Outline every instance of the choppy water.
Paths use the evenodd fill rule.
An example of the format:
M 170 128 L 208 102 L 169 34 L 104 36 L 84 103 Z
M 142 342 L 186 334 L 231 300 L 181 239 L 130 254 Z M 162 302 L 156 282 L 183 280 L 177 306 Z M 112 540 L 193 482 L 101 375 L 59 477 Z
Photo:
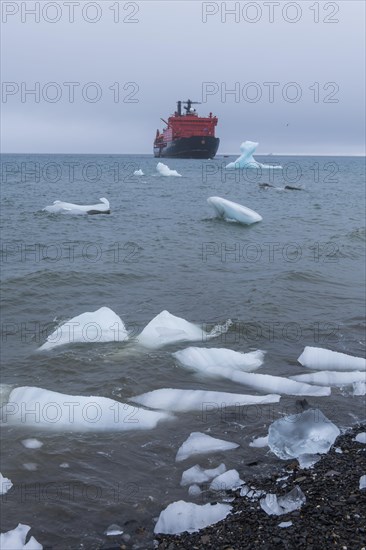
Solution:
M 123 344 L 85 344 L 58 348 L 44 355 L 34 353 L 56 323 L 103 306 L 110 306 L 136 334 L 163 309 L 207 328 L 231 318 L 234 322 L 227 335 L 203 344 L 243 351 L 262 348 L 268 352 L 260 372 L 287 375 L 303 372 L 296 360 L 305 345 L 316 345 L 360 356 L 364 354 L 365 211 L 364 158 L 258 157 L 259 162 L 283 164 L 286 172 L 224 174 L 222 165 L 235 159 L 218 157 L 215 161 L 167 160 L 167 164 L 184 176 L 180 178 L 156 176 L 156 160 L 148 156 L 3 155 L 2 204 L 2 299 L 2 383 L 14 386 L 31 385 L 70 394 L 107 396 L 124 402 L 131 396 L 162 387 L 193 388 L 244 393 L 256 393 L 226 380 L 204 380 L 175 365 L 170 353 L 186 346 L 174 346 L 143 354 L 122 354 Z M 46 547 L 55 549 L 98 548 L 112 543 L 102 533 L 112 522 L 121 525 L 138 549 L 152 546 L 154 519 L 169 502 L 188 498 L 186 489 L 179 486 L 182 470 L 196 463 L 213 467 L 222 461 L 240 471 L 242 479 L 278 466 L 280 462 L 264 450 L 247 446 L 254 435 L 265 435 L 268 424 L 282 413 L 296 410 L 296 397 L 283 397 L 277 406 L 219 411 L 206 416 L 201 412 L 178 414 L 174 422 L 164 423 L 154 430 L 122 433 L 70 434 L 4 427 L 2 473 L 12 480 L 15 488 L 4 497 L 1 528 L 13 529 L 19 521 L 31 525 L 33 534 Z M 176 464 L 176 450 L 192 431 L 200 431 L 241 444 L 240 450 Z M 348 390 L 333 389 L 331 397 L 308 399 L 342 428 L 364 417 L 365 398 L 352 396 Z M 216 220 L 205 199 L 215 194 L 248 206 L 263 215 L 263 222 L 247 227 Z M 108 216 L 54 216 L 40 210 L 57 199 L 84 204 L 96 203 L 99 197 L 108 197 L 113 212 Z M 20 440 L 35 436 L 45 444 L 40 450 L 25 449 Z M 258 187 L 265 181 L 283 189 L 286 184 L 301 187 L 301 191 Z M 130 177 L 136 168 L 142 168 L 146 177 Z M 35 463 L 38 470 L 28 471 L 23 464 Z M 258 466 L 247 465 L 258 459 Z

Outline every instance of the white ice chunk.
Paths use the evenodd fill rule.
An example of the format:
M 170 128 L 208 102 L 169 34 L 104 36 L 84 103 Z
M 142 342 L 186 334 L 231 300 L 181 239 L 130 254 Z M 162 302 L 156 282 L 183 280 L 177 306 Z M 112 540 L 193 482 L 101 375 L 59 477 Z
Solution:
M 71 203 L 64 202 L 58 200 L 54 201 L 53 205 L 47 206 L 42 210 L 51 213 L 58 213 L 79 215 L 88 214 L 110 214 L 110 205 L 109 201 L 105 198 L 100 198 L 101 203 L 90 205 L 79 205 Z
M 1 422 L 8 425 L 16 425 L 29 428 L 46 429 L 54 431 L 69 431 L 73 432 L 96 431 L 124 431 L 155 428 L 159 421 L 173 418 L 168 413 L 149 411 L 122 403 L 105 397 L 93 396 L 77 396 L 64 394 L 35 387 L 18 387 L 11 392 L 8 403 L 1 408 Z M 23 412 L 31 410 L 36 412 L 33 415 Z
M 273 394 L 262 396 L 256 396 L 223 392 L 199 390 L 186 390 L 178 389 L 165 388 L 156 390 L 130 398 L 130 400 L 146 407 L 174 412 L 183 412 L 196 410 L 207 411 L 220 410 L 226 407 L 239 406 L 259 405 L 279 402 L 281 396 Z
M 291 491 L 282 497 L 278 497 L 274 494 L 268 493 L 265 498 L 261 499 L 260 504 L 261 508 L 269 515 L 283 515 L 298 509 L 306 502 L 306 498 L 299 486 L 295 486 L 295 488 Z
M 360 490 L 365 489 L 366 489 L 366 475 L 364 475 L 360 477 L 359 482 L 359 488 Z
M 224 325 L 217 325 L 208 333 L 198 326 L 183 319 L 175 316 L 164 310 L 150 321 L 150 322 L 142 331 L 137 340 L 140 345 L 151 349 L 155 349 L 169 344 L 187 341 L 204 341 L 218 336 L 226 332 L 232 323 L 229 319 Z
M 241 144 L 240 148 L 241 154 L 234 162 L 229 163 L 226 167 L 226 169 L 240 169 L 244 168 L 265 169 L 282 169 L 282 167 L 278 165 L 272 166 L 259 163 L 252 156 L 258 146 L 258 142 L 245 141 Z
M 262 221 L 263 217 L 253 210 L 240 204 L 224 199 L 220 197 L 209 197 L 207 201 L 214 209 L 217 216 L 227 221 L 235 221 L 245 225 L 248 225 Z
M 124 534 L 122 529 L 119 525 L 115 524 L 113 524 L 109 526 L 104 533 L 107 536 L 116 536 Z
M 204 469 L 197 465 L 194 466 L 183 472 L 181 481 L 180 485 L 184 486 L 192 484 L 198 484 L 207 482 L 218 476 L 226 471 L 226 467 L 224 463 L 221 463 L 217 468 L 211 469 Z
M 124 324 L 120 317 L 107 307 L 102 307 L 94 312 L 86 312 L 75 317 L 59 326 L 52 334 L 48 336 L 47 341 L 38 350 L 48 350 L 61 345 L 77 343 L 121 342 L 128 340 L 128 333 Z
M 258 448 L 267 447 L 268 445 L 268 434 L 267 436 L 261 437 L 259 437 L 255 439 L 251 442 L 249 444 L 250 447 Z
M 225 491 L 234 490 L 238 488 L 245 483 L 240 478 L 239 474 L 236 469 L 231 469 L 213 479 L 210 485 L 210 489 L 216 491 Z
M 25 439 L 21 441 L 24 447 L 31 449 L 37 449 L 42 447 L 43 445 L 43 443 L 37 439 L 33 438 L 28 438 L 30 439 Z
M 291 376 L 290 378 L 297 381 L 315 384 L 323 386 L 339 386 L 352 385 L 353 383 L 364 382 L 365 384 L 365 379 L 366 373 L 358 371 L 341 372 L 337 371 L 321 371 L 319 372 L 311 373 Z
M 189 486 L 188 493 L 189 495 L 194 497 L 197 496 L 201 495 L 202 492 L 199 486 L 200 485 L 194 484 Z
M 278 524 L 278 527 L 282 528 L 286 528 L 291 526 L 293 525 L 292 521 L 288 521 L 286 522 L 282 522 Z
M 224 451 L 234 449 L 239 447 L 238 444 L 215 438 L 199 432 L 193 432 L 181 446 L 178 451 L 176 457 L 176 461 L 182 461 L 193 455 L 201 454 L 205 454 L 213 452 Z
M 169 176 L 182 177 L 176 170 L 172 170 L 166 165 L 160 162 L 159 161 L 156 168 L 158 172 L 161 176 Z
M 261 350 L 246 353 L 238 352 L 230 349 L 220 348 L 202 348 L 192 346 L 172 354 L 179 362 L 185 366 L 195 368 L 193 369 L 203 371 L 207 368 L 214 367 L 220 368 L 222 367 L 231 368 L 248 372 L 256 370 L 263 364 L 265 352 Z
M 364 396 L 366 393 L 366 382 L 364 381 L 353 382 L 353 396 Z
M 186 531 L 190 533 L 195 532 L 214 524 L 226 518 L 232 508 L 230 505 L 217 503 L 213 505 L 209 503 L 204 505 L 197 505 L 193 503 L 189 503 L 181 500 L 168 505 L 166 509 L 162 511 L 154 530 L 155 533 L 174 534 L 179 534 Z
M 139 170 L 135 170 L 133 174 L 133 175 L 138 176 L 143 176 L 145 175 L 142 170 L 143 169 L 137 169 Z
M 366 370 L 366 359 L 361 357 L 356 357 L 341 353 L 321 348 L 306 346 L 303 352 L 297 360 L 305 367 L 315 370 L 347 371 L 359 371 Z
M 0 473 L 0 495 L 6 494 L 11 488 L 13 485 L 13 484 L 10 479 L 5 477 Z M 1 549 L 1 544 L 0 547 Z
M 30 526 L 19 523 L 16 528 L 5 533 L 0 534 L 0 546 L 1 550 L 42 550 L 43 546 L 39 543 L 38 543 L 34 537 L 31 537 L 27 543 L 25 542 L 28 533 L 31 528 Z
M 288 459 L 297 458 L 305 454 L 326 454 L 340 433 L 339 429 L 318 409 L 309 409 L 301 413 L 287 416 L 277 420 L 270 425 L 269 430 L 268 443 L 272 452 L 282 459 Z
M 355 438 L 355 442 L 356 441 L 360 443 L 366 444 L 366 432 L 362 432 L 358 434 L 357 434 Z

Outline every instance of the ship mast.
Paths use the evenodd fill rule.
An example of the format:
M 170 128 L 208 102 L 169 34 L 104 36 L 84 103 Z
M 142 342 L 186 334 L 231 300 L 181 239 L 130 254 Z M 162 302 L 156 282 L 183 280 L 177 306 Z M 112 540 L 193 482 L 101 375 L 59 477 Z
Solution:
M 178 116 L 182 116 L 182 103 L 184 104 L 183 106 L 186 112 L 186 114 L 189 114 L 191 109 L 191 106 L 194 104 L 201 104 L 201 102 L 192 101 L 189 99 L 187 100 L 183 100 L 177 101 L 177 110 Z

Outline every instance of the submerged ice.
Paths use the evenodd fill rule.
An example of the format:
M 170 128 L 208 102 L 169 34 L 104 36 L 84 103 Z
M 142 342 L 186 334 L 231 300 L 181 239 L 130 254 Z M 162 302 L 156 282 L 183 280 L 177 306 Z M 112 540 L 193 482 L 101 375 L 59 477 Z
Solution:
M 54 201 L 53 205 L 47 206 L 42 210 L 51 213 L 76 214 L 74 215 L 95 214 L 110 214 L 110 205 L 109 201 L 105 198 L 100 198 L 100 203 L 91 205 L 81 205 L 60 201 L 58 200 Z
M 362 371 L 366 370 L 366 358 L 351 356 L 350 355 L 321 348 L 306 346 L 303 352 L 297 360 L 305 367 L 315 370 L 340 371 Z
M 193 484 L 201 484 L 210 481 L 220 475 L 226 472 L 226 467 L 224 463 L 221 463 L 217 468 L 209 469 L 204 469 L 198 465 L 196 465 L 183 472 L 181 482 L 181 486 L 185 486 Z
M 239 447 L 239 445 L 228 441 L 215 438 L 199 432 L 193 432 L 178 450 L 176 457 L 176 462 L 182 461 L 194 455 L 201 454 L 207 454 L 207 453 L 223 451 L 234 449 Z
M 229 221 L 235 221 L 247 225 L 262 221 L 263 218 L 256 212 L 240 204 L 224 199 L 220 197 L 209 197 L 207 201 L 214 209 L 217 216 Z
M 161 512 L 158 520 L 154 529 L 154 533 L 175 534 L 179 534 L 186 531 L 192 533 L 216 523 L 226 518 L 232 508 L 230 505 L 217 503 L 213 505 L 209 503 L 204 505 L 197 505 L 193 503 L 186 502 L 181 500 L 168 505 L 166 509 Z
M 282 169 L 282 166 L 274 166 L 262 164 L 257 162 L 253 157 L 255 151 L 259 144 L 258 142 L 245 141 L 241 144 L 240 148 L 241 154 L 234 162 L 229 163 L 226 167 L 226 169 L 240 169 L 244 168 L 265 169 Z

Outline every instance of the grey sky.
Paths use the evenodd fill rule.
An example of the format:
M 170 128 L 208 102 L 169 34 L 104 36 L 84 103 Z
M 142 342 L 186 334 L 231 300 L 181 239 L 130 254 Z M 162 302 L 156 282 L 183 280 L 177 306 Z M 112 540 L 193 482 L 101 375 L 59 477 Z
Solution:
M 67 2 L 39 2 L 40 22 L 35 22 L 35 16 L 25 12 L 24 7 L 37 9 L 37 2 L 6 2 L 2 0 L 2 70 L 3 91 L 9 91 L 7 97 L 2 93 L 2 152 L 61 153 L 151 153 L 156 129 L 164 126 L 159 117 L 167 118 L 174 110 L 176 100 L 189 98 L 202 102 L 202 92 L 207 82 L 216 83 L 211 88 L 214 92 L 198 110 L 204 116 L 211 111 L 220 118 L 216 134 L 221 140 L 219 153 L 237 153 L 242 140 L 259 141 L 257 153 L 300 154 L 364 154 L 364 118 L 365 70 L 364 35 L 365 3 L 361 1 L 316 2 L 312 1 L 284 2 L 240 2 L 240 11 L 225 20 L 221 5 L 233 10 L 235 2 L 164 1 L 122 2 L 105 0 L 97 2 L 74 1 L 74 23 L 69 22 L 72 5 Z M 82 88 L 89 82 L 96 82 L 103 95 L 95 104 L 82 97 Z M 36 81 L 40 86 L 40 102 L 36 103 L 33 96 L 21 97 L 21 82 L 24 88 L 34 88 Z M 137 103 L 122 102 L 135 87 L 122 88 L 129 81 L 138 84 Z M 64 82 L 76 82 L 74 103 L 69 102 L 69 89 Z M 52 99 L 59 89 L 62 94 L 60 100 L 54 103 L 44 100 L 42 91 Z M 108 89 L 118 82 L 120 90 L 119 102 L 114 102 L 117 87 Z M 91 98 L 97 88 L 90 86 L 83 91 Z M 216 12 L 203 23 L 203 14 L 208 11 Z M 240 97 L 224 92 L 236 87 Z M 118 3 L 120 22 L 114 22 Z M 273 102 L 269 96 L 271 81 L 273 85 Z M 123 18 L 136 19 L 136 23 L 123 22 Z M 94 24 L 84 18 L 101 18 Z M 43 86 L 54 81 L 59 88 Z M 302 97 L 296 102 L 290 102 L 297 94 Z M 59 18 L 54 24 L 46 21 Z M 250 102 L 257 95 L 258 102 Z

